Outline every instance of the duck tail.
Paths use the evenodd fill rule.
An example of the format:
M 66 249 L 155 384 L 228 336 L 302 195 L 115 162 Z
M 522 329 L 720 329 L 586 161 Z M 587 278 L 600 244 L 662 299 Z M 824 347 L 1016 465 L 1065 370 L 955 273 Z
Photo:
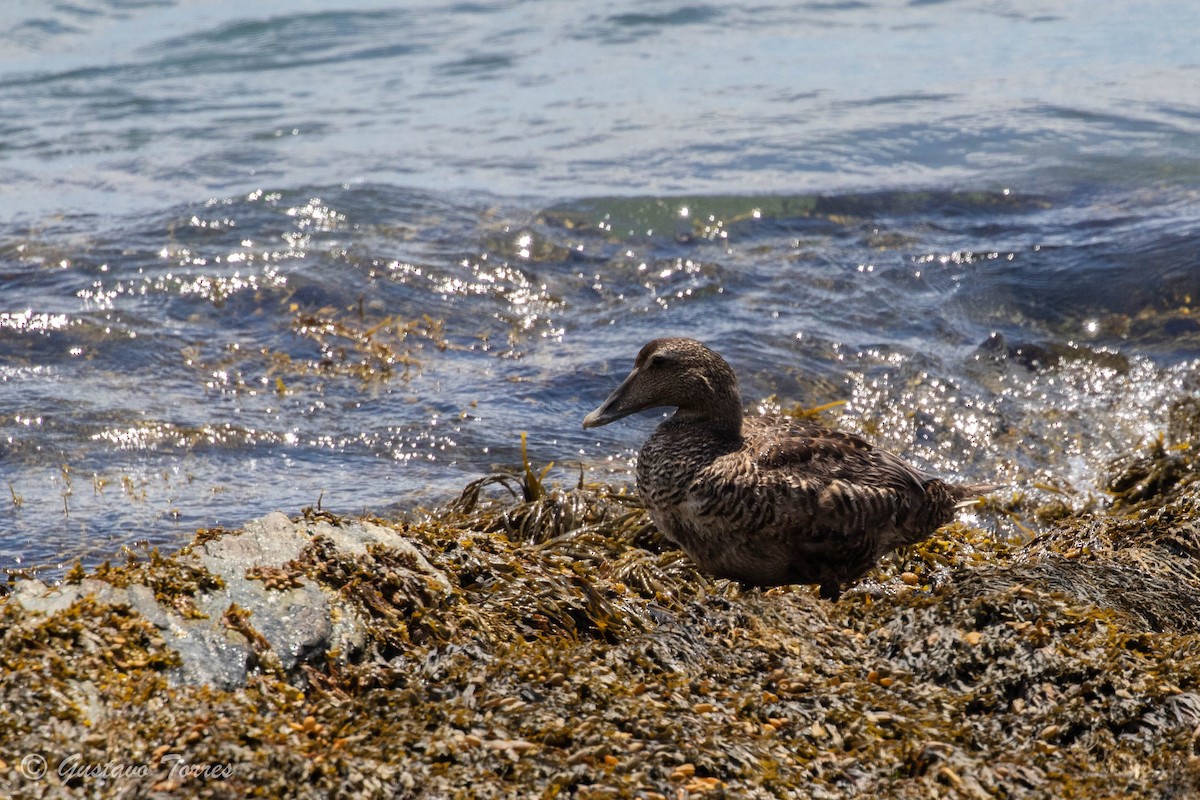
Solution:
M 973 506 L 978 498 L 1004 488 L 1004 484 L 982 483 L 974 484 L 957 484 L 949 486 L 956 501 L 955 507 L 960 509 Z

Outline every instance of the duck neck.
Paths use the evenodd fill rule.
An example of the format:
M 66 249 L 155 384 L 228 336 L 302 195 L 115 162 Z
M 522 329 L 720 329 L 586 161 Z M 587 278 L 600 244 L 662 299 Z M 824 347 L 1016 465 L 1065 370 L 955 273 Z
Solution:
M 738 438 L 742 432 L 743 413 L 739 392 L 722 392 L 708 399 L 707 403 L 684 407 L 680 407 L 673 418 L 682 423 L 703 425 L 717 435 Z

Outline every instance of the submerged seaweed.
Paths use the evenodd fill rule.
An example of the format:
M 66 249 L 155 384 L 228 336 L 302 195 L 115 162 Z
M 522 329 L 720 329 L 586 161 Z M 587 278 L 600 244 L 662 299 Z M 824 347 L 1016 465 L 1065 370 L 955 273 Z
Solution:
M 128 609 L 83 602 L 46 617 L 0 601 L 4 629 L 0 686 L 0 792 L 29 797 L 62 785 L 95 796 L 182 794 L 190 796 L 579 797 L 1183 798 L 1200 791 L 1197 732 L 1200 728 L 1200 507 L 1195 447 L 1168 437 L 1114 465 L 1111 510 L 1063 516 L 1030 541 L 1017 544 L 960 523 L 885 561 L 870 580 L 832 604 L 819 601 L 810 586 L 747 591 L 701 574 L 654 530 L 635 496 L 626 489 L 594 485 L 546 486 L 544 471 L 531 468 L 474 481 L 448 506 L 391 524 L 422 557 L 374 543 L 351 555 L 318 535 L 292 563 L 251 576 L 283 592 L 303 579 L 318 582 L 351 602 L 369 622 L 366 645 L 353 659 L 331 657 L 288 682 L 241 609 L 230 607 L 224 623 L 254 644 L 258 668 L 247 687 L 228 691 L 168 683 L 165 676 L 175 662 L 168 638 Z M 172 558 L 152 557 L 95 571 L 105 582 L 144 582 L 179 607 L 207 586 L 205 574 L 171 567 Z M 75 753 L 86 763 L 149 763 L 151 774 L 140 782 L 28 777 L 18 766 L 31 751 L 45 755 L 52 767 Z M 167 755 L 191 764 L 228 765 L 228 775 L 180 779 Z M 336 515 L 307 508 L 303 524 L 341 523 Z

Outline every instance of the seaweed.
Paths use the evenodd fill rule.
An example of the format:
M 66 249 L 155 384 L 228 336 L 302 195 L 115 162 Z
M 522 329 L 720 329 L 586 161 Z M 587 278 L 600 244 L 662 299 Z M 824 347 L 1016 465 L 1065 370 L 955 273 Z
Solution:
M 254 575 L 276 589 L 311 580 L 347 601 L 368 621 L 365 647 L 352 657 L 327 659 L 288 681 L 246 611 L 232 606 L 223 621 L 250 645 L 255 668 L 247 687 L 225 690 L 168 682 L 174 655 L 158 631 L 129 610 L 82 599 L 65 611 L 42 617 L 1 598 L 0 792 L 25 795 L 62 786 L 101 797 L 130 793 L 129 783 L 48 777 L 37 786 L 14 767 L 26 752 L 44 753 L 53 767 L 74 753 L 87 762 L 146 762 L 151 774 L 131 791 L 217 796 L 513 797 L 634 798 L 722 797 L 1183 798 L 1200 792 L 1200 568 L 1200 488 L 1193 477 L 1197 450 L 1167 436 L 1113 465 L 1110 509 L 1060 514 L 1022 541 L 956 522 L 927 541 L 894 554 L 836 603 L 821 602 L 811 586 L 754 590 L 705 576 L 657 533 L 630 489 L 589 483 L 558 487 L 524 455 L 517 471 L 481 477 L 445 506 L 387 522 L 413 550 L 371 544 L 351 554 L 320 535 L 292 563 Z M 104 564 L 90 575 L 118 584 L 141 580 L 173 604 L 213 585 L 204 574 L 172 567 L 173 557 L 154 554 L 119 565 Z M 170 767 L 179 762 L 229 766 L 228 775 L 182 780 Z M 298 525 L 349 527 L 351 520 L 306 508 Z M 1004 516 L 1002 503 L 978 511 Z
M 170 606 L 184 617 L 198 619 L 206 617 L 196 607 L 194 598 L 197 593 L 222 588 L 225 584 L 220 577 L 197 565 L 184 563 L 175 558 L 164 556 L 155 548 L 149 550 L 144 559 L 131 549 L 126 548 L 127 564 L 115 567 L 107 560 L 97 567 L 93 576 L 118 587 L 126 587 L 134 583 L 146 585 L 152 589 L 156 600 Z M 83 577 L 77 569 L 70 576 L 74 583 Z M 200 536 L 207 536 L 206 530 Z

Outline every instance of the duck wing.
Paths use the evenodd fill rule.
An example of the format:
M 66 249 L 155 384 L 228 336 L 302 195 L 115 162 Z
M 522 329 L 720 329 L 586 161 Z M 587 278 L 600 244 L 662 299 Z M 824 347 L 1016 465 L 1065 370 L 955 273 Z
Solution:
M 954 501 L 952 487 L 917 469 L 889 451 L 878 448 L 857 435 L 801 421 L 765 418 L 761 423 L 747 426 L 746 435 L 760 479 L 771 488 L 780 528 L 805 529 L 807 536 L 795 535 L 819 547 L 860 547 L 880 553 L 923 537 L 952 516 Z
M 822 598 L 837 599 L 842 585 L 864 575 L 886 551 L 921 540 L 953 518 L 955 503 L 963 498 L 960 489 L 922 472 L 891 452 L 875 447 L 859 436 L 800 421 L 765 418 L 744 427 L 745 447 L 753 462 L 755 481 L 761 489 L 759 498 L 768 518 L 761 533 L 786 544 L 788 582 L 819 583 Z

